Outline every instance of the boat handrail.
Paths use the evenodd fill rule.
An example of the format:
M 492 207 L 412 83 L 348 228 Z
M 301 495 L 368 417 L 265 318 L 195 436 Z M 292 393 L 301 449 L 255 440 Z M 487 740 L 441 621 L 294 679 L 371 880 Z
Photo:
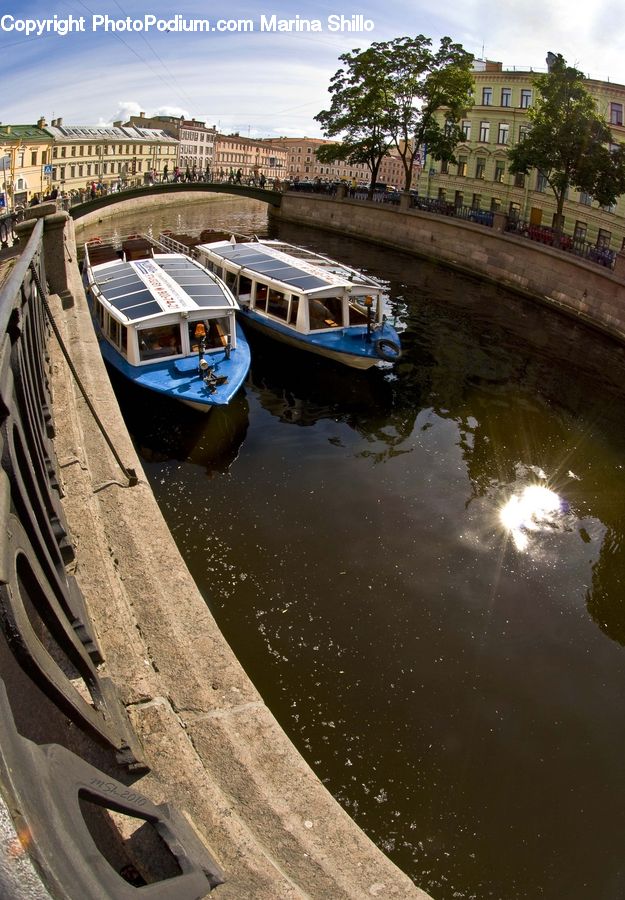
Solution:
M 174 239 L 167 235 L 163 234 L 159 234 L 159 238 L 149 237 L 149 240 L 161 249 L 183 254 L 192 258 L 196 257 L 195 249 Z

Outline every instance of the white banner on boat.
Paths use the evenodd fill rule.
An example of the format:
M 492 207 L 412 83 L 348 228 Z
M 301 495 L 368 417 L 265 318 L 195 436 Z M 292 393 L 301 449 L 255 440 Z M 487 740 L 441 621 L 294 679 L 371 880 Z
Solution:
M 165 311 L 170 310 L 172 311 L 191 308 L 190 298 L 176 282 L 152 259 L 131 261 L 132 266 L 146 286 Z

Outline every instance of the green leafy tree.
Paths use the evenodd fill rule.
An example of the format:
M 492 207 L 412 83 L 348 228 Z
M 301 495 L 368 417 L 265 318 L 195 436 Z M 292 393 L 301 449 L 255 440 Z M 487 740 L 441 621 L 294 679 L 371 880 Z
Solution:
M 405 191 L 410 189 L 415 158 L 423 147 L 432 159 L 456 162 L 454 152 L 457 144 L 465 138 L 459 123 L 460 118 L 472 105 L 473 80 L 471 70 L 474 57 L 448 37 L 443 37 L 436 53 L 432 49 L 432 41 L 421 34 L 416 37 L 401 37 L 387 42 L 373 44 L 371 48 L 379 59 L 382 76 L 381 84 L 387 115 L 387 124 L 404 167 Z
M 372 195 L 381 162 L 393 142 L 390 135 L 383 79 L 383 60 L 370 48 L 364 51 L 356 49 L 338 57 L 343 64 L 331 80 L 329 90 L 332 99 L 329 109 L 321 111 L 315 118 L 321 125 L 327 138 L 341 137 L 341 143 L 325 145 L 317 150 L 317 158 L 322 162 L 345 161 L 349 163 L 365 163 L 371 172 L 369 195 Z
M 551 62 L 549 72 L 533 79 L 538 95 L 535 103 L 529 111 L 529 126 L 525 135 L 508 153 L 511 172 L 527 175 L 533 168 L 541 173 L 553 192 L 556 203 L 555 225 L 557 235 L 561 232 L 563 221 L 563 209 L 568 189 L 573 188 L 590 195 L 601 205 L 611 205 L 625 190 L 625 147 L 614 144 L 611 129 L 597 111 L 595 101 L 584 85 L 584 76 L 580 71 L 568 65 L 559 53 Z

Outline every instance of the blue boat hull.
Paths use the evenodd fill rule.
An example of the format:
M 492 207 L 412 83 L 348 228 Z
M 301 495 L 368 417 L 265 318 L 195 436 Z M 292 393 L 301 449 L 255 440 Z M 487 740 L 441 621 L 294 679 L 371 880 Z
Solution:
M 352 326 L 348 328 L 336 328 L 331 331 L 315 332 L 303 334 L 243 306 L 239 314 L 244 323 L 268 336 L 291 346 L 335 361 L 357 369 L 368 369 L 384 361 L 393 362 L 400 358 L 400 342 L 396 331 L 389 323 L 383 323 L 368 336 L 366 326 Z
M 100 333 L 98 338 L 103 358 L 123 375 L 136 384 L 158 393 L 180 401 L 200 411 L 208 411 L 214 406 L 227 405 L 242 385 L 250 366 L 250 347 L 237 323 L 237 347 L 231 350 L 229 360 L 224 351 L 206 353 L 205 358 L 212 368 L 215 376 L 228 379 L 211 391 L 199 374 L 197 355 L 169 360 L 139 367 L 130 365 Z

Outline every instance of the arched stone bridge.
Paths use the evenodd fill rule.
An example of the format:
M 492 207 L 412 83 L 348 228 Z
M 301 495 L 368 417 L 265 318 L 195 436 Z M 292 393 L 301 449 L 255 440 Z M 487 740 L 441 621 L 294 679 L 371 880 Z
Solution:
M 152 195 L 186 193 L 192 192 L 225 193 L 262 201 L 276 207 L 280 206 L 283 194 L 279 191 L 240 184 L 234 184 L 226 182 L 211 183 L 201 182 L 177 182 L 175 183 L 162 183 L 149 186 L 142 186 L 108 194 L 73 206 L 69 210 L 70 217 L 75 220 L 90 213 L 114 204 Z

